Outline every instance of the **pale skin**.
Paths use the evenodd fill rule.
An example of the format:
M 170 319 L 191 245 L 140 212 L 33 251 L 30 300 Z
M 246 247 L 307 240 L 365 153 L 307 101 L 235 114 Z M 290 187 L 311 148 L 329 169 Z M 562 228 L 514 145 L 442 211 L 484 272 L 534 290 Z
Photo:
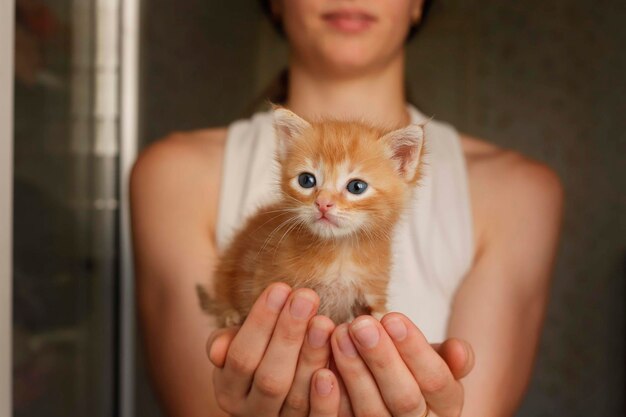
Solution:
M 462 135 L 461 141 L 467 164 L 475 241 L 474 264 L 461 284 L 453 300 L 446 341 L 428 341 L 407 317 L 393 312 L 378 322 L 365 315 L 349 325 L 336 326 L 327 318 L 314 315 L 318 296 L 308 289 L 293 290 L 279 283 L 262 294 L 243 326 L 214 332 L 216 326 L 199 310 L 194 284 L 209 281 L 216 261 L 215 232 L 226 129 L 220 128 L 173 134 L 146 149 L 136 163 L 131 180 L 132 222 L 135 247 L 138 307 L 148 360 L 155 387 L 167 413 L 173 416 L 278 415 L 287 416 L 422 416 L 428 406 L 431 416 L 512 416 L 520 403 L 530 377 L 547 302 L 551 271 L 559 234 L 563 195 L 559 179 L 549 167 L 511 151 L 498 148 L 480 139 Z M 411 20 L 420 18 L 421 1 L 405 0 L 393 2 L 353 1 L 344 4 L 357 5 L 379 19 L 368 31 L 340 38 L 319 19 L 320 12 L 345 2 L 330 0 L 293 0 L 273 3 L 276 11 L 283 19 L 291 47 L 289 96 L 286 106 L 302 116 L 336 114 L 363 116 L 390 124 L 406 122 L 403 40 Z M 358 337 L 362 329 L 372 329 L 375 341 Z M 335 365 L 329 370 L 326 365 L 332 351 Z

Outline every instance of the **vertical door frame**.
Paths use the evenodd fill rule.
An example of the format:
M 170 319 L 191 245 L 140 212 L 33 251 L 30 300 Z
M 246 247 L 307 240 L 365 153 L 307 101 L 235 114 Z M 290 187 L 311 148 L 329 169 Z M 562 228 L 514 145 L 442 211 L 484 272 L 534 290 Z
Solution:
M 15 4 L 14 0 L 2 0 L 0 4 L 0 416 L 10 416 L 12 411 L 12 356 L 11 352 L 12 340 L 12 219 L 13 193 L 13 77 Z
M 121 12 L 121 32 L 120 135 L 120 185 L 121 213 L 120 217 L 121 283 L 121 320 L 119 390 L 121 408 L 119 415 L 129 417 L 134 416 L 134 319 L 134 287 L 128 204 L 128 181 L 132 164 L 137 154 L 138 140 L 137 124 L 138 84 L 139 4 L 139 0 L 125 0 Z M 12 377 L 11 332 L 12 326 L 12 240 L 13 172 L 13 130 L 14 30 L 15 0 L 0 1 L 0 417 L 12 415 Z
M 125 0 L 121 2 L 120 37 L 120 103 L 120 163 L 119 188 L 120 210 L 119 225 L 120 247 L 120 316 L 119 358 L 119 393 L 120 405 L 119 416 L 124 417 L 135 417 L 135 344 L 135 292 L 131 233 L 130 235 L 129 184 L 130 174 L 138 151 L 139 135 L 138 130 L 139 58 L 140 14 L 140 0 Z

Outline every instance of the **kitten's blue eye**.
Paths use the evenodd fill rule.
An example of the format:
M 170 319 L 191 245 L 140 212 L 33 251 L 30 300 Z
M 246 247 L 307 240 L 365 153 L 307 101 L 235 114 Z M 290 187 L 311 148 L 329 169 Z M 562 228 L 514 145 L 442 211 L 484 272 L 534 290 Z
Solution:
M 361 194 L 367 189 L 368 185 L 366 182 L 359 180 L 351 180 L 347 185 L 347 189 L 350 193 L 355 194 Z
M 298 182 L 301 187 L 306 188 L 311 188 L 315 186 L 316 184 L 316 179 L 314 175 L 310 173 L 301 173 L 298 178 Z

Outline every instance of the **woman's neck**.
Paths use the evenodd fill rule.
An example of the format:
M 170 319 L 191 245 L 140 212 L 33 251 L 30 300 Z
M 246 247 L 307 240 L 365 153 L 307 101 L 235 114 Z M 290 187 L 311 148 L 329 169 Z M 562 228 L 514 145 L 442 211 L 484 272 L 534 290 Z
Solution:
M 399 126 L 408 124 L 410 120 L 406 107 L 406 101 L 404 79 L 404 57 L 401 53 L 399 56 L 383 68 L 355 77 L 343 77 L 321 76 L 309 70 L 295 61 L 291 62 L 289 79 L 287 107 L 306 118 L 313 119 L 326 116 L 353 119 L 363 119 L 370 120 L 377 124 L 392 126 Z

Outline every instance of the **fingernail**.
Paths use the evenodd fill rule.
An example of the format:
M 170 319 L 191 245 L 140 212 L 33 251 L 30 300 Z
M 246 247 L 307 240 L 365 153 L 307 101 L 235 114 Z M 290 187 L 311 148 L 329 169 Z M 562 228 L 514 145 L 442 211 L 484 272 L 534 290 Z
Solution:
M 289 290 L 283 286 L 280 285 L 273 288 L 268 295 L 266 300 L 266 304 L 272 311 L 278 312 L 282 309 L 289 295 Z
M 351 326 L 352 332 L 361 345 L 367 348 L 372 348 L 378 344 L 378 340 L 380 340 L 380 334 L 378 333 L 378 329 L 373 323 L 372 319 L 367 318 L 358 321 Z
M 302 295 L 298 295 L 291 301 L 290 312 L 294 318 L 301 319 L 307 318 L 311 313 L 313 309 L 313 302 L 304 296 Z
M 396 341 L 401 341 L 406 338 L 407 334 L 407 330 L 406 326 L 401 319 L 394 318 L 389 320 L 385 321 L 384 325 L 385 329 L 392 339 Z
M 328 396 L 332 392 L 333 386 L 331 375 L 327 372 L 321 372 L 316 375 L 315 386 L 317 392 L 320 396 L 324 397 Z
M 308 341 L 310 346 L 314 348 L 320 348 L 326 344 L 329 336 L 329 332 L 325 329 L 319 328 L 314 325 L 309 329 L 308 336 Z
M 338 345 L 342 353 L 346 355 L 346 356 L 355 357 L 359 354 L 358 353 L 350 337 L 346 328 L 340 328 L 339 333 L 337 340 Z

